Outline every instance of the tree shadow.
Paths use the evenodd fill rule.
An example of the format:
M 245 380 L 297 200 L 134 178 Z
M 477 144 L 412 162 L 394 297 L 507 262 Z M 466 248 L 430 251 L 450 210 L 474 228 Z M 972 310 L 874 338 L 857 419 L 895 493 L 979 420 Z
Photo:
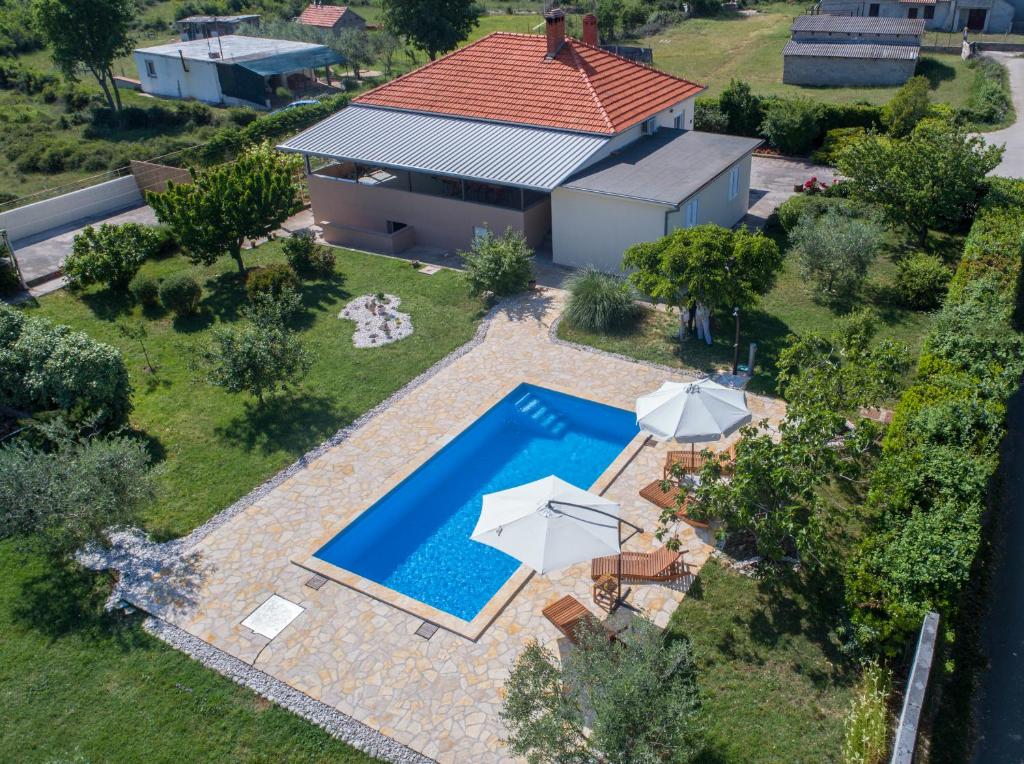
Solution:
M 351 293 L 344 288 L 345 278 L 343 274 L 335 274 L 326 280 L 303 283 L 300 292 L 300 297 L 303 310 L 289 322 L 293 328 L 298 330 L 307 329 L 312 326 L 316 319 L 316 314 L 324 311 L 331 305 L 351 297 Z
M 213 324 L 213 314 L 202 305 L 200 310 L 190 315 L 176 316 L 171 323 L 175 331 L 182 334 L 192 334 L 206 329 Z
M 107 287 L 97 291 L 82 292 L 78 293 L 79 298 L 97 318 L 106 321 L 113 321 L 131 313 L 134 307 L 134 301 L 128 293 Z
M 234 271 L 230 271 L 210 278 L 204 284 L 205 295 L 201 303 L 205 312 L 223 322 L 229 322 L 236 321 L 240 316 L 240 308 L 247 303 L 247 295 L 245 289 L 245 281 L 240 274 Z
M 257 450 L 263 453 L 284 451 L 294 454 L 300 454 L 331 436 L 339 429 L 354 420 L 355 416 L 351 411 L 337 409 L 334 401 L 329 396 L 312 393 L 280 394 L 267 399 L 263 404 L 252 402 L 245 404 L 245 411 L 226 425 L 215 429 L 215 434 L 240 446 L 249 451 Z
M 922 56 L 918 62 L 915 74 L 924 77 L 928 80 L 930 89 L 935 89 L 943 82 L 953 80 L 956 76 L 956 72 L 955 68 L 937 59 L 927 56 Z

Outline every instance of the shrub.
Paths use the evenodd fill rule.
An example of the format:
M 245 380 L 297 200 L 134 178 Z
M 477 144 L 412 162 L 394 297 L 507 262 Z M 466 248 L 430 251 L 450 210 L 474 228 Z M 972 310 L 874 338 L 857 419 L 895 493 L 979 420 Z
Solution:
M 887 104 L 883 107 L 882 120 L 889 134 L 895 137 L 902 137 L 908 135 L 921 120 L 928 116 L 930 105 L 928 93 L 929 83 L 925 77 L 919 75 L 913 77 L 900 87 Z
M 826 133 L 821 147 L 811 155 L 814 162 L 830 165 L 836 164 L 840 153 L 852 142 L 865 135 L 865 129 L 857 127 L 839 128 L 831 129 Z
M 154 234 L 154 240 L 155 246 L 154 257 L 161 257 L 172 253 L 178 249 L 178 242 L 173 230 L 170 226 L 159 224 L 151 228 Z
M 152 276 L 140 274 L 135 277 L 129 284 L 129 291 L 136 302 L 146 307 L 152 308 L 160 305 L 160 281 Z
M 524 234 L 510 228 L 501 236 L 495 236 L 489 229 L 475 240 L 470 251 L 461 253 L 465 266 L 465 276 L 474 295 L 489 292 L 496 296 L 505 296 L 525 291 L 532 277 L 532 263 L 533 251 L 527 244 Z
M 794 229 L 801 219 L 808 216 L 817 217 L 832 209 L 841 210 L 846 216 L 858 216 L 863 214 L 862 210 L 855 204 L 844 199 L 833 198 L 823 193 L 800 193 L 789 198 L 777 208 L 776 212 L 781 228 L 788 233 Z
M 889 716 L 888 703 L 892 680 L 891 672 L 875 664 L 869 664 L 865 668 L 846 719 L 842 755 L 843 764 L 883 764 L 889 752 Z
M 197 312 L 202 295 L 202 289 L 196 280 L 187 274 L 178 274 L 165 279 L 159 286 L 159 299 L 163 307 L 180 317 L 192 315 Z
M 268 294 L 276 297 L 280 295 L 284 289 L 298 290 L 301 282 L 295 271 L 290 265 L 282 263 L 273 263 L 264 267 L 253 270 L 248 273 L 246 283 L 246 292 L 250 299 L 262 294 Z
M 572 326 L 589 331 L 607 332 L 621 327 L 636 317 L 635 290 L 629 282 L 617 276 L 608 274 L 588 266 L 568 279 L 566 286 L 570 294 L 564 317 Z
M 98 230 L 89 225 L 79 234 L 74 237 L 72 251 L 65 261 L 63 269 L 69 285 L 78 288 L 95 283 L 105 284 L 114 289 L 123 290 L 136 274 L 144 261 L 155 254 L 160 244 L 160 236 L 152 228 L 134 223 L 119 225 L 102 224 Z
M 0 261 L 0 295 L 8 296 L 15 294 L 21 290 L 21 283 L 15 268 L 10 265 L 5 261 Z
M 284 251 L 289 264 L 297 273 L 305 275 L 328 275 L 334 271 L 335 263 L 335 255 L 326 247 L 317 243 L 313 234 L 308 231 L 299 231 L 284 241 Z
M 753 93 L 749 84 L 743 81 L 732 79 L 727 88 L 723 91 L 718 100 L 718 107 L 726 119 L 727 133 L 752 137 L 758 136 L 760 128 L 764 120 L 765 112 L 763 101 L 761 97 Z
M 131 389 L 126 368 L 120 352 L 109 345 L 97 342 L 85 334 L 34 316 L 26 317 L 12 307 L 0 303 L 0 404 L 34 413 L 60 409 L 78 421 L 93 419 L 104 425 L 122 422 L 129 414 Z
M 1013 109 L 1009 93 L 1009 87 L 1007 70 L 1003 65 L 990 59 L 981 58 L 970 61 L 968 66 L 976 70 L 969 97 L 967 107 L 960 112 L 961 118 L 978 125 L 991 125 L 1003 122 Z
M 904 259 L 898 264 L 896 278 L 896 288 L 904 302 L 912 308 L 925 310 L 935 308 L 941 303 L 952 274 L 937 256 L 919 252 Z
M 767 106 L 764 119 L 761 125 L 761 131 L 773 147 L 785 154 L 800 155 L 808 153 L 819 134 L 818 112 L 816 104 L 809 99 L 802 98 L 772 100 Z
M 730 133 L 728 119 L 721 109 L 719 102 L 715 99 L 703 99 L 696 101 L 694 113 L 694 129 L 700 131 L 725 134 Z
M 873 219 L 849 217 L 834 207 L 819 217 L 805 215 L 789 233 L 790 242 L 798 254 L 801 274 L 806 279 L 815 283 L 820 291 L 831 297 L 850 297 L 859 291 L 883 241 L 884 234 L 881 226 Z

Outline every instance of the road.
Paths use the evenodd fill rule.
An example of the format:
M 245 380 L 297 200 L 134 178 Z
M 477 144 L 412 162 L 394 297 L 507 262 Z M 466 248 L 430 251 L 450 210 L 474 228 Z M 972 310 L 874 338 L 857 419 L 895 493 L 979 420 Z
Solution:
M 990 52 L 985 55 L 1005 65 L 1009 72 L 1012 97 L 1017 119 L 1013 125 L 1002 130 L 982 134 L 986 141 L 996 144 L 1005 144 L 1006 148 L 1001 164 L 991 173 L 995 175 L 1018 178 L 1024 177 L 1024 59 L 1010 54 Z

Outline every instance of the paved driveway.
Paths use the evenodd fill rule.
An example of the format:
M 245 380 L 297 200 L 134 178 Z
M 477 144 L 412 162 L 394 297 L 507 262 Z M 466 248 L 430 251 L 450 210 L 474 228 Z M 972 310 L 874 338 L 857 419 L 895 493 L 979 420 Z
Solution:
M 1009 72 L 1013 102 L 1017 117 L 1016 123 L 1002 130 L 981 134 L 988 142 L 996 144 L 1005 144 L 1006 148 L 1001 164 L 993 171 L 993 175 L 1018 178 L 1024 177 L 1024 58 L 1002 53 L 985 53 L 987 57 L 997 60 L 1006 66 Z

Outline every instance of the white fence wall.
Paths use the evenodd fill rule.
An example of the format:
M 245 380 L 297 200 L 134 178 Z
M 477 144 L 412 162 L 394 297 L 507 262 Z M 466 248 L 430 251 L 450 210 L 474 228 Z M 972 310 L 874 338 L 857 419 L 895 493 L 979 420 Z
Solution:
M 46 231 L 73 223 L 118 212 L 143 204 L 143 198 L 134 177 L 130 175 L 109 181 L 0 213 L 0 229 L 7 229 L 10 240 L 16 247 L 18 242 Z

